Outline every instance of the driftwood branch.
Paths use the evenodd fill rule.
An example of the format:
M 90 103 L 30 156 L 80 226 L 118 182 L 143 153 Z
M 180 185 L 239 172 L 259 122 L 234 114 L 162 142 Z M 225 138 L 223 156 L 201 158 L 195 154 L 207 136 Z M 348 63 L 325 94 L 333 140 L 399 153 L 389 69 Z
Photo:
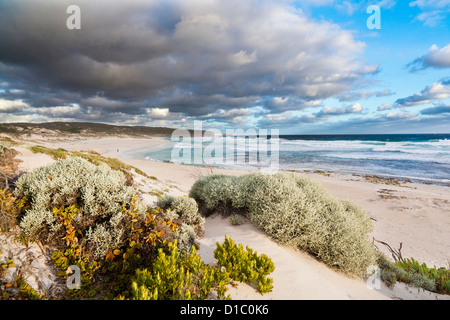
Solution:
M 378 249 L 375 244 L 375 242 L 381 243 L 382 244 L 386 246 L 391 253 L 392 256 L 395 262 L 404 262 L 404 260 L 401 253 L 402 246 L 402 242 L 401 242 L 398 250 L 393 249 L 389 244 L 383 241 L 377 240 L 374 237 L 373 240 L 373 245 Z

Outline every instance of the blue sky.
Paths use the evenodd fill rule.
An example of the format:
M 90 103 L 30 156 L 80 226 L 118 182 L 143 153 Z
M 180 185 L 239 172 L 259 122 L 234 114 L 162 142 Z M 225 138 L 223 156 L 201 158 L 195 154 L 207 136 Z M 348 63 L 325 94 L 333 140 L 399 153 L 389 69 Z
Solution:
M 450 0 L 385 0 L 369 1 L 321 0 L 285 1 L 259 0 L 237 1 L 210 0 L 88 1 L 0 1 L 0 122 L 88 121 L 116 124 L 179 127 L 192 128 L 195 119 L 204 121 L 204 128 L 274 128 L 285 134 L 386 133 L 450 133 Z M 370 5 L 379 5 L 381 29 L 368 30 L 366 22 L 371 15 L 365 12 Z M 73 3 L 80 8 L 80 29 L 69 29 L 65 22 L 72 16 L 65 11 Z
M 303 3 L 297 5 L 310 14 L 312 18 L 331 21 L 354 32 L 355 39 L 362 41 L 366 46 L 363 56 L 369 64 L 375 64 L 379 66 L 379 72 L 370 78 L 373 82 L 364 90 L 369 91 L 377 90 L 382 91 L 387 89 L 393 94 L 386 96 L 372 96 L 355 100 L 365 107 L 368 115 L 375 119 L 381 115 L 413 116 L 417 113 L 417 119 L 410 121 L 392 121 L 392 126 L 384 122 L 380 129 L 385 129 L 387 133 L 416 132 L 441 132 L 446 133 L 450 132 L 449 112 L 440 114 L 437 118 L 424 120 L 420 112 L 436 106 L 449 106 L 450 99 L 436 99 L 430 102 L 414 106 L 406 107 L 401 105 L 396 106 L 397 100 L 419 93 L 426 87 L 450 76 L 448 64 L 440 68 L 430 67 L 412 72 L 410 63 L 423 56 L 434 45 L 442 49 L 450 44 L 450 1 L 429 1 L 424 1 L 430 4 L 421 6 L 411 1 L 324 1 L 322 5 L 312 2 L 307 4 Z M 366 12 L 367 6 L 375 3 L 380 6 L 381 29 L 368 30 L 366 23 L 367 19 L 372 15 Z M 330 98 L 323 103 L 337 107 L 343 104 L 338 99 Z M 335 127 L 335 131 L 348 132 L 339 125 L 346 122 L 340 118 Z M 373 129 L 365 128 L 372 133 L 380 133 L 379 126 L 373 125 Z M 388 109 L 381 112 L 377 109 L 384 104 Z M 320 128 L 314 127 L 312 132 L 320 132 Z M 346 117 L 351 121 L 354 115 L 350 115 Z M 440 109 L 448 111 L 450 107 Z

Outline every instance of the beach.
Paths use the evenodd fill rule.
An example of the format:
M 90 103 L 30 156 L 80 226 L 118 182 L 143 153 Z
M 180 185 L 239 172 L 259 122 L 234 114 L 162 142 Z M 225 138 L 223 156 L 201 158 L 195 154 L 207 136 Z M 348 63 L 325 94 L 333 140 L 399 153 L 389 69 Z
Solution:
M 401 252 L 404 258 L 412 257 L 420 262 L 425 262 L 428 266 L 449 267 L 450 259 L 450 191 L 448 187 L 407 182 L 394 184 L 384 180 L 368 180 L 365 176 L 314 172 L 295 172 L 319 182 L 332 194 L 339 198 L 349 200 L 363 208 L 371 219 L 374 229 L 370 237 L 388 244 L 397 250 L 402 242 Z M 239 226 L 232 226 L 228 220 L 218 216 L 206 218 L 205 235 L 200 241 L 200 253 L 206 263 L 214 263 L 213 253 L 216 242 L 223 242 L 225 234 L 232 237 L 235 242 L 250 246 L 260 253 L 265 253 L 273 259 L 277 269 L 273 272 L 274 284 L 274 291 L 261 297 L 253 288 L 243 284 L 231 289 L 232 299 L 398 299 L 446 299 L 450 297 L 427 292 L 398 283 L 393 289 L 388 289 L 383 283 L 379 289 L 371 289 L 364 280 L 351 278 L 327 267 L 304 252 L 279 245 L 247 221 Z M 199 167 L 131 158 L 126 155 L 162 145 L 168 142 L 160 138 L 132 137 L 103 137 L 50 138 L 37 135 L 22 139 L 24 144 L 14 148 L 21 153 L 18 157 L 22 161 L 19 165 L 19 170 L 28 171 L 54 161 L 50 156 L 33 153 L 25 147 L 38 144 L 52 148 L 61 148 L 72 151 L 95 151 L 106 157 L 116 158 L 141 170 L 156 179 L 152 181 L 142 181 L 142 186 L 163 188 L 165 193 L 177 196 L 187 195 L 192 185 L 200 176 L 211 174 L 210 167 Z M 249 170 L 214 168 L 213 174 L 243 175 Z M 150 206 L 156 200 L 157 196 L 148 194 L 143 198 Z M 375 243 L 378 248 L 390 257 L 390 253 L 386 246 L 379 243 Z

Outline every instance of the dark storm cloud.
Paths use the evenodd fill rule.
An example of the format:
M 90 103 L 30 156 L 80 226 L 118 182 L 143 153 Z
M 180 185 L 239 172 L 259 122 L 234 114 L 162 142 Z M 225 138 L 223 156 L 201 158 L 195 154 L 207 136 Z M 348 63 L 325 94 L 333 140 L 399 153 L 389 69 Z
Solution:
M 214 115 L 217 110 L 229 110 L 259 106 L 276 111 L 302 109 L 320 104 L 321 99 L 336 96 L 341 96 L 367 75 L 378 72 L 378 66 L 366 66 L 359 58 L 364 49 L 364 44 L 354 40 L 352 34 L 331 23 L 313 21 L 300 11 L 283 2 L 235 1 L 72 1 L 0 1 L 0 82 L 6 83 L 5 87 L 24 91 L 23 96 L 18 97 L 34 108 L 66 107 L 75 104 L 80 107 L 74 114 L 74 120 L 109 113 L 120 114 L 145 115 L 148 108 L 169 109 L 170 113 L 182 113 L 188 116 Z M 67 15 L 66 10 L 69 5 L 78 5 L 81 10 L 81 30 L 69 30 L 66 26 Z M 288 103 L 273 103 L 276 97 L 283 97 Z M 2 98 L 13 99 L 5 90 Z M 50 109 L 43 109 L 47 115 L 51 115 Z

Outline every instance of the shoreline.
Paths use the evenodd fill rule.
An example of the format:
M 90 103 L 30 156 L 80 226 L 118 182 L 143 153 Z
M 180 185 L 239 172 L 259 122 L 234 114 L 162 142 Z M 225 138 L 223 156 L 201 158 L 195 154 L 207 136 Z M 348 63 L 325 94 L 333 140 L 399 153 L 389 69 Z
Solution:
M 402 253 L 405 258 L 411 257 L 432 267 L 433 265 L 449 268 L 450 256 L 450 189 L 446 187 L 414 183 L 388 184 L 384 181 L 370 181 L 360 176 L 323 172 L 297 172 L 300 176 L 307 177 L 320 183 L 333 195 L 344 200 L 349 200 L 364 209 L 372 221 L 374 229 L 369 238 L 387 242 L 394 250 L 403 242 Z M 196 166 L 129 158 L 124 157 L 123 153 L 159 146 L 165 141 L 160 138 L 125 137 L 91 138 L 82 138 L 50 139 L 39 137 L 23 138 L 24 145 L 15 148 L 22 153 L 17 157 L 23 161 L 19 166 L 21 170 L 28 171 L 54 161 L 50 156 L 43 154 L 34 154 L 25 147 L 38 144 L 56 149 L 61 148 L 71 151 L 94 151 L 106 157 L 111 157 L 138 168 L 150 176 L 154 176 L 158 180 L 143 182 L 153 187 L 164 188 L 164 193 L 176 196 L 187 195 L 192 185 L 200 176 L 210 174 L 209 168 Z M 207 255 L 211 253 L 209 248 L 217 241 L 223 241 L 223 236 L 226 232 L 235 235 L 234 241 L 254 246 L 258 251 L 257 230 L 254 239 L 247 237 L 254 232 L 250 223 L 235 227 L 230 225 L 228 219 L 207 218 L 207 224 L 211 228 L 199 242 L 205 245 Z M 388 289 L 382 294 L 376 290 L 368 290 L 364 281 L 344 278 L 340 280 L 331 275 L 337 272 L 327 268 L 322 275 L 334 286 L 342 281 L 352 293 L 343 294 L 336 292 L 335 298 L 372 299 L 402 297 L 406 299 L 420 299 L 409 294 L 404 296 L 406 289 L 398 291 Z M 238 289 L 233 295 L 234 299 L 289 299 L 290 297 L 278 290 L 271 296 L 254 297 L 251 288 Z M 269 246 L 274 255 L 279 254 L 281 263 L 286 264 L 290 255 L 297 257 L 301 252 L 293 253 L 291 249 L 282 247 L 274 243 L 261 240 Z M 284 277 L 301 277 L 295 267 L 283 265 L 277 275 L 286 285 L 290 284 Z M 254 171 L 241 169 L 214 168 L 214 173 L 240 176 Z M 332 294 L 316 292 L 317 297 L 332 298 Z M 148 204 L 156 200 L 157 196 L 146 196 L 145 200 Z M 381 245 L 376 244 L 379 249 L 391 258 L 389 251 Z M 308 295 L 299 294 L 296 299 L 308 299 Z M 313 267 L 317 261 L 310 261 Z M 316 281 L 321 281 L 311 275 Z

